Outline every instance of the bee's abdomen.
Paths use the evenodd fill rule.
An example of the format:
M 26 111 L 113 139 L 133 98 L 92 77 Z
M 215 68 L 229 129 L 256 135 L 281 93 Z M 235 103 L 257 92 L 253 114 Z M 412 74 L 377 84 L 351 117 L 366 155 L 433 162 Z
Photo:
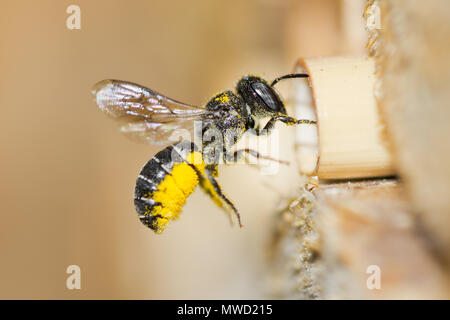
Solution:
M 197 171 L 204 173 L 204 165 L 200 153 L 194 149 L 184 155 L 177 146 L 170 146 L 155 155 L 151 160 L 149 160 L 141 170 L 136 182 L 134 201 L 141 222 L 157 233 L 161 233 L 170 221 L 178 218 L 184 204 L 188 196 L 192 193 L 199 182 Z M 196 162 L 191 161 L 196 156 Z

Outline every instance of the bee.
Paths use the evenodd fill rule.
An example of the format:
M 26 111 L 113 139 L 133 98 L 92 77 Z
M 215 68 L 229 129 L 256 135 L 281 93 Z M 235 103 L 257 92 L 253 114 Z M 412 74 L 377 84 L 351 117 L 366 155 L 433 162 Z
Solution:
M 176 101 L 150 89 L 131 82 L 116 80 L 104 80 L 97 83 L 92 90 L 95 100 L 100 109 L 109 116 L 121 122 L 120 132 L 143 143 L 168 146 L 150 159 L 141 169 L 137 179 L 134 195 L 134 204 L 141 222 L 158 234 L 162 233 L 170 221 L 178 218 L 188 197 L 198 185 L 220 207 L 236 215 L 239 224 L 242 228 L 240 215 L 233 203 L 224 194 L 217 180 L 219 160 L 223 159 L 225 163 L 231 163 L 243 158 L 248 160 L 248 156 L 275 160 L 250 149 L 244 149 L 231 152 L 232 148 L 246 131 L 250 131 L 257 135 L 269 134 L 278 120 L 288 125 L 304 124 L 316 125 L 314 120 L 298 120 L 287 115 L 285 106 L 273 85 L 281 80 L 291 78 L 306 78 L 308 74 L 289 74 L 275 79 L 271 84 L 260 77 L 249 75 L 239 80 L 236 87 L 236 93 L 230 90 L 223 91 L 214 96 L 203 108 Z M 174 143 L 173 133 L 179 130 L 193 130 L 196 122 L 201 124 L 193 135 L 204 137 L 199 145 L 191 141 L 184 140 Z M 266 117 L 271 118 L 261 130 L 259 120 Z

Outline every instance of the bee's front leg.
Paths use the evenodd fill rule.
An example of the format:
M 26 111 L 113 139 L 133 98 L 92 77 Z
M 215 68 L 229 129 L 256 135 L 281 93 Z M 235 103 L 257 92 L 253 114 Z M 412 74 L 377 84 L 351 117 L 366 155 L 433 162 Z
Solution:
M 254 132 L 257 136 L 266 135 L 270 133 L 273 129 L 276 122 L 279 121 L 285 123 L 286 125 L 290 125 L 307 124 L 315 125 L 318 123 L 315 121 L 302 119 L 298 120 L 294 118 L 287 116 L 275 116 L 270 119 L 266 124 L 262 130 L 256 129 Z

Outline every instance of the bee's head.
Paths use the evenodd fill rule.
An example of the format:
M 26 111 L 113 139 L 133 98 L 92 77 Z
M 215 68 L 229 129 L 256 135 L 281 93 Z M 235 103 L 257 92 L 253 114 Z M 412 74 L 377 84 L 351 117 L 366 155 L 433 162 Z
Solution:
M 285 115 L 286 111 L 285 107 L 281 99 L 275 89 L 271 86 L 262 78 L 255 76 L 245 76 L 237 83 L 237 91 L 238 93 L 249 107 L 251 111 L 251 115 L 257 118 L 268 117 L 272 117 L 278 115 Z

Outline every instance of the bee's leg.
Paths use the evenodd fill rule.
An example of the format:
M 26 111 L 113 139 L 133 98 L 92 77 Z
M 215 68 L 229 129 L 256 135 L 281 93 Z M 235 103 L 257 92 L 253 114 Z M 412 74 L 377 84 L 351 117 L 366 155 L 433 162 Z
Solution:
M 234 205 L 223 193 L 219 184 L 213 176 L 217 176 L 217 165 L 207 165 L 203 173 L 196 168 L 192 166 L 196 172 L 199 179 L 200 185 L 203 190 L 219 207 L 223 208 L 225 212 L 229 214 L 229 211 L 224 209 L 223 202 L 231 208 L 233 212 L 236 216 L 238 220 L 239 226 L 242 227 L 240 215 L 238 211 Z M 230 221 L 232 221 L 230 215 Z
M 213 177 L 212 172 L 208 169 L 206 169 L 205 172 L 209 181 L 213 188 L 215 192 L 232 210 L 236 216 L 238 220 L 239 225 L 242 229 L 241 217 L 238 211 L 232 202 L 232 201 L 227 198 L 223 193 L 217 180 Z
M 214 192 L 214 196 L 217 196 L 222 200 L 231 208 L 233 212 L 236 216 L 240 227 L 242 227 L 242 225 L 240 215 L 238 211 L 232 202 L 232 201 L 227 198 L 223 193 L 219 184 L 215 178 L 214 177 L 213 170 L 212 172 L 208 166 L 205 170 L 205 174 L 207 179 L 207 181 L 203 181 L 203 183 L 201 183 L 202 188 L 205 189 L 206 192 L 210 194 L 211 194 L 212 189 Z
M 249 163 L 249 158 L 245 156 L 247 155 L 251 155 L 256 158 L 259 159 L 265 159 L 271 161 L 277 162 L 281 164 L 289 165 L 290 163 L 287 161 L 282 160 L 263 155 L 256 151 L 248 148 L 247 148 L 245 149 L 238 150 L 233 153 L 233 157 L 234 163 L 238 161 L 239 159 L 244 158 L 247 164 L 252 165 L 254 164 Z
M 262 130 L 257 129 L 255 134 L 258 136 L 265 135 L 269 134 L 272 130 L 276 122 L 276 121 L 280 121 L 286 124 L 287 125 L 291 125 L 306 124 L 315 125 L 318 123 L 315 121 L 302 119 L 298 120 L 294 118 L 287 116 L 275 116 L 270 119 L 266 124 Z

